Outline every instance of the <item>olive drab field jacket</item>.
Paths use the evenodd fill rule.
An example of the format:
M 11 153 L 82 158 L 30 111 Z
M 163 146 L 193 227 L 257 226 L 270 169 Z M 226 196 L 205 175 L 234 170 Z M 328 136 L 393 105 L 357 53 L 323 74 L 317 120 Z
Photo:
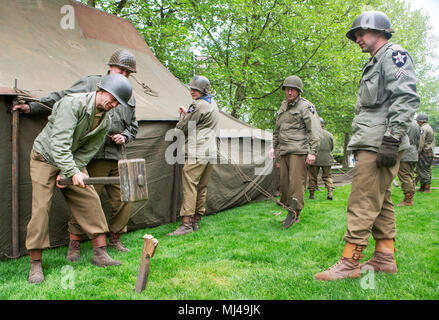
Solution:
M 316 155 L 319 149 L 321 125 L 315 108 L 311 102 L 299 96 L 294 102 L 290 103 L 285 99 L 282 103 L 281 107 L 278 112 L 274 131 L 273 132 L 273 147 L 276 153 L 276 158 L 282 155 L 293 154 L 301 155 L 310 154 Z
M 421 130 L 421 129 L 415 120 L 412 120 L 409 127 L 407 134 L 409 141 L 410 145 L 408 149 L 405 150 L 402 156 L 401 161 L 402 162 L 418 162 L 418 150 L 420 142 Z
M 105 112 L 98 126 L 93 130 L 89 132 L 94 119 L 96 108 L 95 104 L 96 96 L 96 92 L 89 93 L 80 93 L 67 95 L 53 106 L 52 114 L 48 118 L 48 122 L 34 141 L 33 149 L 40 154 L 51 164 L 60 169 L 62 175 L 66 177 L 70 177 L 79 172 L 88 164 L 102 144 L 110 127 L 110 120 L 107 112 Z
M 429 153 L 433 154 L 434 150 L 435 143 L 434 142 L 434 132 L 431 126 L 427 123 L 423 123 L 421 127 L 421 135 L 419 148 L 419 152 L 422 152 Z
M 412 59 L 405 49 L 398 45 L 389 42 L 382 46 L 363 68 L 363 74 L 359 84 L 355 114 L 352 124 L 352 136 L 348 146 L 348 150 L 367 150 L 377 152 L 382 142 L 384 136 L 402 140 L 398 151 L 406 150 L 409 146 L 409 140 L 406 133 L 416 110 L 419 106 L 420 99 L 416 91 L 416 76 Z
M 202 160 L 214 160 L 217 156 L 217 146 L 216 141 L 219 117 L 219 111 L 216 103 L 212 96 L 205 96 L 193 101 L 187 112 L 176 125 L 176 129 L 182 130 L 185 136 L 185 153 L 187 158 Z
M 133 94 L 131 98 L 128 102 L 128 107 L 119 104 L 118 107 L 111 109 L 108 113 L 111 120 L 111 126 L 104 143 L 94 156 L 95 159 L 121 160 L 121 151 L 120 146 L 116 144 L 112 141 L 110 136 L 114 134 L 120 134 L 124 135 L 126 139 L 126 144 L 134 140 L 138 131 L 138 123 L 135 114 L 135 108 L 136 102 Z M 54 104 L 68 94 L 75 93 L 96 92 L 97 86 L 103 75 L 90 75 L 79 80 L 68 89 L 57 92 L 53 92 L 47 97 L 41 98 L 39 101 L 52 108 Z M 30 103 L 30 113 L 45 113 L 50 112 L 37 103 Z
M 320 141 L 320 146 L 318 152 L 316 156 L 316 161 L 311 165 L 314 166 L 331 166 L 334 162 L 334 160 L 332 154 L 333 149 L 334 145 L 334 139 L 332 134 L 328 131 L 322 128 L 321 130 Z

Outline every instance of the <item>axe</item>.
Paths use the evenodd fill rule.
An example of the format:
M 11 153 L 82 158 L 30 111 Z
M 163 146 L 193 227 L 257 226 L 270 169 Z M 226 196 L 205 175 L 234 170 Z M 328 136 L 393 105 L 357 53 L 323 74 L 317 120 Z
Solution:
M 83 182 L 87 185 L 108 184 L 119 184 L 121 188 L 121 201 L 126 202 L 133 202 L 147 200 L 148 196 L 146 176 L 146 163 L 145 159 L 131 159 L 118 160 L 119 177 L 93 177 L 85 178 Z M 72 178 L 64 178 L 59 181 L 59 185 L 73 185 Z

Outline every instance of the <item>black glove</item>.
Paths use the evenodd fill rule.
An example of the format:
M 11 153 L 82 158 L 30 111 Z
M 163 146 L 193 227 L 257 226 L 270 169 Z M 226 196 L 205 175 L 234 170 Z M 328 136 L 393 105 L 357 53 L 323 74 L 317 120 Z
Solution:
M 383 167 L 391 167 L 395 165 L 397 161 L 399 145 L 400 145 L 401 141 L 393 138 L 391 137 L 384 137 L 381 145 L 378 151 L 376 160 L 376 164 L 378 168 Z

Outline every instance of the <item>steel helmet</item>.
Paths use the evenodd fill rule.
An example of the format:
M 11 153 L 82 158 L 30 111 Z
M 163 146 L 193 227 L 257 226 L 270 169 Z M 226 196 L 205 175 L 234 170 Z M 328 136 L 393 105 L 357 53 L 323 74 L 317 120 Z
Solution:
M 113 65 L 125 68 L 131 72 L 135 73 L 136 71 L 136 60 L 133 54 L 129 51 L 125 49 L 117 49 L 111 56 L 108 63 L 109 66 L 113 66 Z
M 428 115 L 424 113 L 421 113 L 417 115 L 416 120 L 422 122 L 420 121 L 427 122 L 428 120 Z
M 302 81 L 298 76 L 294 75 L 286 78 L 283 83 L 282 89 L 285 90 L 285 87 L 295 88 L 299 90 L 300 93 L 304 92 L 303 91 L 303 85 Z
M 114 74 L 105 75 L 98 84 L 98 88 L 99 88 L 112 94 L 117 101 L 124 106 L 126 106 L 132 95 L 132 87 L 129 81 L 124 75 L 118 74 L 112 73 Z
M 196 76 L 192 78 L 189 84 L 189 88 L 192 89 L 197 90 L 203 93 L 204 94 L 209 94 L 211 89 L 210 85 L 210 81 L 206 77 L 202 76 Z
M 381 31 L 385 33 L 387 39 L 391 38 L 394 31 L 391 27 L 390 21 L 386 14 L 380 11 L 367 11 L 362 13 L 357 17 L 353 23 L 351 28 L 346 34 L 347 38 L 355 42 L 356 40 L 355 31 L 359 29 L 369 29 L 374 30 Z

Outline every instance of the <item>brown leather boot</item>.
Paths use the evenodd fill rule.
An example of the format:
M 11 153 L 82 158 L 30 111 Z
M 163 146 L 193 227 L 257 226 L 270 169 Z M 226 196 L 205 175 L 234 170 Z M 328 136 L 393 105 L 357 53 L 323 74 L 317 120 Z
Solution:
M 193 216 L 183 216 L 182 220 L 182 224 L 174 231 L 170 233 L 166 234 L 166 236 L 170 236 L 183 235 L 191 233 L 194 231 L 192 221 L 193 223 Z
M 327 200 L 333 200 L 333 188 L 328 188 Z
M 121 241 L 120 240 L 121 234 L 119 233 L 114 233 L 110 232 L 108 246 L 113 248 L 121 252 L 129 252 L 130 250 L 122 245 Z
M 32 284 L 39 284 L 44 281 L 44 275 L 42 267 L 42 250 L 31 250 L 29 251 L 30 259 L 30 269 L 28 278 L 28 282 Z
M 202 215 L 198 214 L 195 214 L 193 218 L 192 227 L 193 227 L 193 231 L 197 231 L 199 230 L 199 226 L 198 223 L 201 219 Z
M 121 265 L 121 261 L 114 260 L 110 257 L 106 251 L 106 239 L 104 234 L 103 234 L 101 235 L 100 235 L 96 238 L 92 240 L 93 250 L 93 254 L 92 263 L 97 266 L 100 267 L 114 266 Z
M 430 183 L 426 184 L 424 186 L 424 193 L 431 193 L 430 184 Z
M 397 204 L 398 207 L 405 206 L 413 206 L 414 204 L 413 198 L 414 194 L 413 192 L 408 192 L 404 193 L 405 196 L 403 201 Z
M 70 238 L 68 251 L 67 256 L 66 258 L 71 261 L 74 262 L 78 261 L 80 258 L 80 237 L 72 234 L 70 234 Z
M 323 280 L 327 281 L 338 280 L 346 278 L 357 278 L 361 277 L 360 261 L 363 257 L 362 251 L 367 247 L 363 245 L 357 245 L 346 242 L 345 248 L 341 257 L 338 262 L 327 270 L 316 274 L 315 277 L 318 280 Z
M 396 251 L 394 247 L 394 240 L 376 240 L 376 247 L 372 258 L 363 264 L 360 265 L 360 269 L 373 270 L 376 272 L 383 272 L 391 274 L 397 274 L 397 267 L 396 262 L 394 256 L 394 252 Z
M 419 192 L 424 192 L 425 190 L 425 184 L 424 184 L 421 182 L 420 188 L 416 191 Z
M 309 190 L 310 196 L 309 194 L 309 199 L 315 199 L 315 190 Z

